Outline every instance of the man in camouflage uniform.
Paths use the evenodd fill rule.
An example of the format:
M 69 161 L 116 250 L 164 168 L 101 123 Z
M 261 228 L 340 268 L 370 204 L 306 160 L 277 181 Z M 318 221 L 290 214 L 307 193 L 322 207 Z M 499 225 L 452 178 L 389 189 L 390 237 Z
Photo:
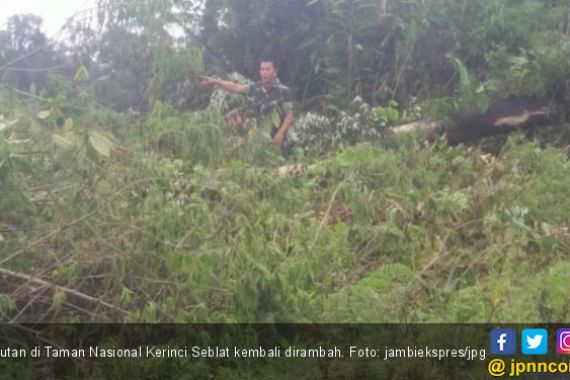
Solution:
M 282 154 L 287 157 L 289 153 L 289 146 L 287 138 L 287 132 L 293 123 L 294 119 L 292 97 L 290 89 L 280 83 L 278 79 L 278 69 L 272 59 L 262 59 L 260 63 L 260 81 L 251 85 L 245 85 L 226 81 L 206 76 L 202 76 L 203 84 L 208 85 L 216 85 L 229 92 L 241 94 L 248 96 L 253 99 L 256 109 L 256 115 L 257 127 L 264 132 L 267 131 L 275 147 L 281 147 Z

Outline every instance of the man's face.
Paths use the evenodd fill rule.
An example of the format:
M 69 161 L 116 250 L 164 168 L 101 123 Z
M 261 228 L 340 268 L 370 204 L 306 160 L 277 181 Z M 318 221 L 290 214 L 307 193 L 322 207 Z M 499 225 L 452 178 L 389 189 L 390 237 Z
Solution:
M 262 83 L 262 84 L 267 85 L 272 85 L 275 81 L 277 77 L 277 69 L 276 69 L 271 61 L 266 61 L 268 62 L 261 62 L 260 65 L 260 75 Z

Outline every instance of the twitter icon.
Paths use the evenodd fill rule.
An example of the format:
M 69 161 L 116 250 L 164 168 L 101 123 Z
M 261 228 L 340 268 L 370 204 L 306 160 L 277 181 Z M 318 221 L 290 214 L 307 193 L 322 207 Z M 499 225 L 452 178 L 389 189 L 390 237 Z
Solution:
M 522 340 L 521 345 L 523 354 L 530 355 L 544 355 L 547 353 L 548 339 L 548 335 L 547 330 L 543 329 L 523 329 L 522 334 Z

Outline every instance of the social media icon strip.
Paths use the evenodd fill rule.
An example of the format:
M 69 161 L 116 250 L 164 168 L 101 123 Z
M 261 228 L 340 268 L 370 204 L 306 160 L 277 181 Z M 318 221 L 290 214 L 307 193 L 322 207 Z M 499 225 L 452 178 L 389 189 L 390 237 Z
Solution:
M 521 337 L 521 341 L 522 353 L 526 355 L 545 355 L 548 350 L 548 333 L 546 329 L 523 329 Z
M 498 328 L 491 331 L 490 338 L 490 350 L 492 354 L 497 355 L 512 355 L 516 353 L 516 348 L 517 334 L 514 329 L 502 329 Z
M 558 329 L 557 330 L 557 353 L 562 354 L 570 354 L 570 329 L 568 328 L 560 328 Z

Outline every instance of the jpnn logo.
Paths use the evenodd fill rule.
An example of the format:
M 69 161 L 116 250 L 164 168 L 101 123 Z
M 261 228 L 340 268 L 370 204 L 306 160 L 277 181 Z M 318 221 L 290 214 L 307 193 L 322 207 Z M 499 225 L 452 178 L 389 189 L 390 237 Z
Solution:
M 522 340 L 521 345 L 523 354 L 530 355 L 546 355 L 548 348 L 548 332 L 544 329 L 524 329 L 522 332 Z
M 491 331 L 490 342 L 490 350 L 492 354 L 499 355 L 511 355 L 516 353 L 516 346 L 517 334 L 514 329 L 495 329 Z M 570 338 L 569 341 L 570 344 Z

